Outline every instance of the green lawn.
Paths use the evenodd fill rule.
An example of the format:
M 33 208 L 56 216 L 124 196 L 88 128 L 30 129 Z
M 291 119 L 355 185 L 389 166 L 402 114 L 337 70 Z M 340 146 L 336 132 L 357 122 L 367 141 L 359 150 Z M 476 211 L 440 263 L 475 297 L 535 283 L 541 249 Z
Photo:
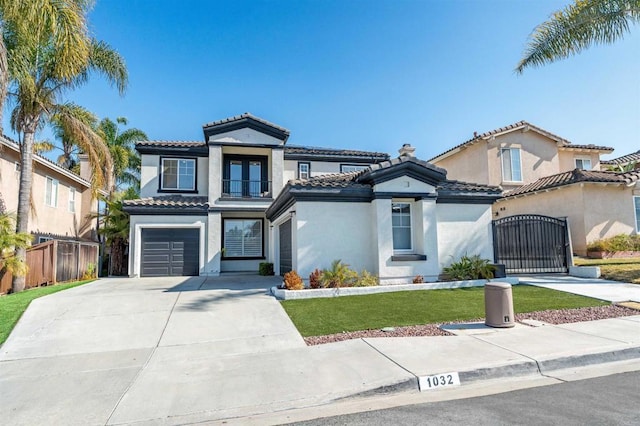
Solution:
M 612 280 L 630 283 L 640 284 L 640 259 L 636 258 L 622 259 L 595 259 L 575 258 L 574 263 L 579 266 L 585 265 L 594 266 L 600 266 L 602 278 Z
M 402 326 L 484 318 L 484 289 L 480 287 L 462 289 L 411 291 L 373 294 L 369 295 L 282 301 L 282 305 L 302 335 L 306 337 L 370 329 L 378 329 L 389 326 Z M 575 308 L 591 306 L 600 306 L 609 303 L 594 299 L 537 287 L 522 285 L 517 285 L 512 287 L 515 313 L 522 313 L 553 309 Z
M 51 286 L 34 288 L 18 293 L 0 296 L 0 345 L 5 342 L 15 325 L 32 300 L 47 295 L 88 283 L 95 280 L 86 280 L 75 282 L 62 284 Z

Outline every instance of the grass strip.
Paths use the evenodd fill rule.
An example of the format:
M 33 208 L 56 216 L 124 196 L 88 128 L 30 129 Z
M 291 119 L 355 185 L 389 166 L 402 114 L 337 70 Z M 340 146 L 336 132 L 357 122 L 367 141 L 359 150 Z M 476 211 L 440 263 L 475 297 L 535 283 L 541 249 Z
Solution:
M 30 289 L 17 293 L 6 295 L 0 297 L 0 345 L 4 343 L 20 318 L 31 302 L 33 300 L 40 297 L 85 284 L 95 280 L 80 281 Z
M 300 332 L 305 337 L 388 327 L 470 320 L 484 317 L 484 290 L 481 286 L 473 288 L 394 292 L 368 295 L 281 301 L 282 305 Z M 607 305 L 608 302 L 586 297 L 538 287 L 523 285 L 512 286 L 515 313 L 522 313 L 546 310 L 576 308 Z

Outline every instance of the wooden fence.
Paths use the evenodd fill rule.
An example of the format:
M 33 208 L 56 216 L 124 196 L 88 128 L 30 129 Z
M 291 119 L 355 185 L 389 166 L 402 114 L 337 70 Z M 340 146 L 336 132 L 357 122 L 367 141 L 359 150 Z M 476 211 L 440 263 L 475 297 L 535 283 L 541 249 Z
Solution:
M 95 243 L 55 240 L 52 240 L 33 246 L 27 250 L 26 262 L 29 269 L 26 278 L 26 288 L 36 287 L 80 279 L 93 267 L 93 274 L 97 273 L 98 267 L 99 245 Z M 12 274 L 6 272 L 0 272 L 0 293 L 6 293 L 10 291 L 12 282 Z

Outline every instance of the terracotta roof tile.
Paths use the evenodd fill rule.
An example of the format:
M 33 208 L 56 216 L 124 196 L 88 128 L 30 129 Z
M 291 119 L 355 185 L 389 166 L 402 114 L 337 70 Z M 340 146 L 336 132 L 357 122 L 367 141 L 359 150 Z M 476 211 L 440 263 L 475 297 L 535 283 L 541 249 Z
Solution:
M 605 160 L 601 161 L 601 164 L 610 165 L 620 165 L 629 163 L 634 162 L 640 162 L 640 150 L 636 151 L 636 152 L 616 158 L 609 160 Z
M 161 196 L 149 197 L 138 199 L 122 201 L 124 206 L 139 207 L 159 207 L 182 208 L 188 207 L 191 208 L 195 207 L 204 209 L 208 209 L 208 197 L 204 196 L 193 196 L 171 195 L 165 195 Z
M 513 190 L 506 193 L 505 197 L 520 195 L 550 189 L 582 182 L 605 183 L 612 183 L 629 184 L 637 181 L 640 177 L 640 171 L 622 173 L 606 171 L 599 171 L 575 169 L 574 170 L 553 175 L 542 178 L 534 182 Z
M 157 140 L 151 140 L 147 141 L 140 141 L 136 143 L 136 146 L 142 146 L 165 147 L 202 147 L 206 146 L 206 143 L 201 141 L 179 141 Z
M 582 149 L 590 149 L 604 151 L 613 151 L 613 148 L 604 146 L 571 144 L 571 142 L 566 139 L 545 130 L 526 121 L 522 120 L 515 123 L 502 127 L 480 134 L 474 134 L 474 137 L 439 154 L 427 161 L 432 161 L 444 155 L 462 147 L 479 141 L 494 135 L 516 129 L 528 127 L 539 133 L 544 135 L 557 142 L 562 144 L 563 147 Z

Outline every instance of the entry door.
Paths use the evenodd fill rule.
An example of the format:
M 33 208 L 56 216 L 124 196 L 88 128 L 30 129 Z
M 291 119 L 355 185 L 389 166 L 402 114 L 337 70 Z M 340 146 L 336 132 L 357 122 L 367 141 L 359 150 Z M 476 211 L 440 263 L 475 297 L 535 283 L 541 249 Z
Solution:
M 292 270 L 292 242 L 291 221 L 290 219 L 285 222 L 279 226 L 279 248 L 280 270 L 280 275 L 284 275 L 287 271 L 288 272 Z

